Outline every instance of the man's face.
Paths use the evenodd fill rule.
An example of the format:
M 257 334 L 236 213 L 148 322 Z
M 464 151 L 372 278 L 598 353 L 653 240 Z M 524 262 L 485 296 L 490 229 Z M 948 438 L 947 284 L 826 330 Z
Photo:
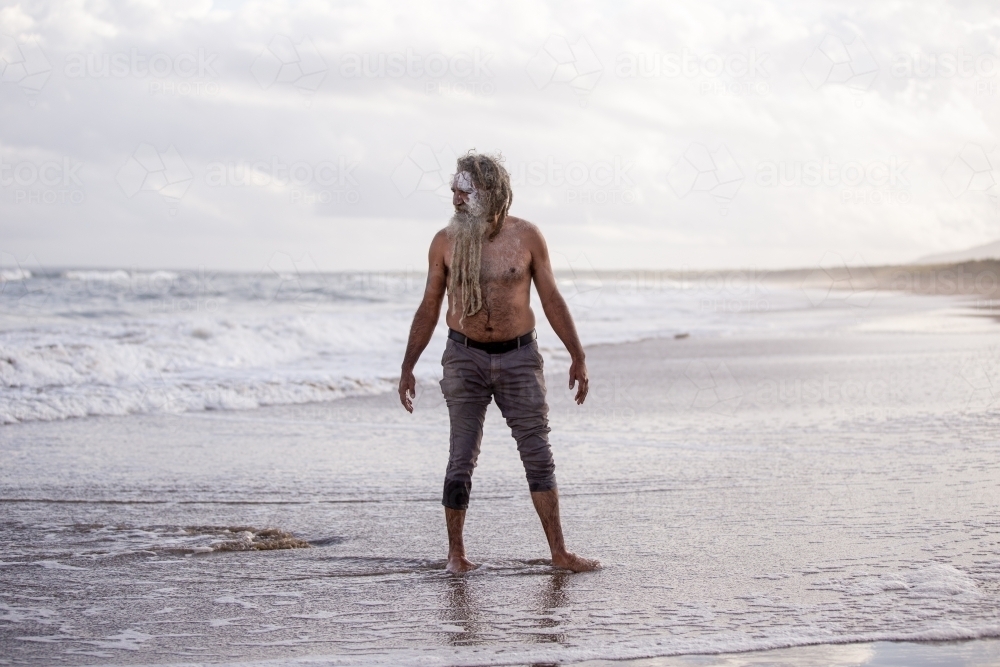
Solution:
M 460 209 L 464 207 L 468 200 L 470 194 L 457 189 L 452 185 L 453 201 L 453 205 L 456 209 Z
M 453 177 L 451 189 L 453 194 L 453 206 L 458 210 L 465 210 L 467 204 L 475 189 L 470 176 L 467 172 L 459 172 Z

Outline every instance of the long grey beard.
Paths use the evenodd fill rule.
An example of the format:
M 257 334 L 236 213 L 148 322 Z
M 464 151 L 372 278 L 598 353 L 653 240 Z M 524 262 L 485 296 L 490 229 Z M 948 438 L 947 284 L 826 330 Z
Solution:
M 456 295 L 461 295 L 461 307 L 460 324 L 464 323 L 465 318 L 476 314 L 483 306 L 482 292 L 480 282 L 481 258 L 482 243 L 488 227 L 488 220 L 481 208 L 471 201 L 467 204 L 469 211 L 456 211 L 449 224 L 449 232 L 454 241 L 452 265 L 448 288 L 454 299 L 451 312 L 455 313 L 459 305 Z

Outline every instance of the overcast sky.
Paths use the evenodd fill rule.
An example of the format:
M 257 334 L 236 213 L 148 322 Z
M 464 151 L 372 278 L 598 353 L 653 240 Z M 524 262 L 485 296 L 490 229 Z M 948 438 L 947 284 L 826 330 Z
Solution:
M 322 269 L 424 269 L 428 241 L 450 216 L 450 201 L 439 187 L 454 169 L 454 155 L 472 149 L 502 152 L 516 184 L 512 213 L 539 224 L 559 261 L 603 268 L 810 267 L 828 253 L 874 265 L 985 243 L 999 238 L 1000 18 L 994 3 L 765 1 L 440 3 L 232 1 L 109 2 L 6 2 L 0 12 L 0 254 L 49 266 L 162 267 L 258 270 L 276 251 L 300 257 Z

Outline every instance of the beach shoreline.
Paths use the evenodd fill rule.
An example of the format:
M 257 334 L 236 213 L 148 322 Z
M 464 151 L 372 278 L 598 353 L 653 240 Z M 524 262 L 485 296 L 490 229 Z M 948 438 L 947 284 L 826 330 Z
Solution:
M 996 399 L 981 383 L 996 377 L 995 331 L 941 302 L 899 297 L 858 310 L 845 303 L 825 304 L 837 328 L 798 327 L 796 311 L 756 313 L 761 325 L 742 332 L 588 346 L 591 396 L 577 407 L 565 382 L 567 359 L 551 346 L 545 350 L 552 436 L 569 547 L 606 563 L 602 572 L 574 576 L 551 569 L 507 425 L 491 406 L 466 529 L 469 554 L 483 567 L 467 578 L 446 575 L 439 493 L 447 454 L 448 420 L 440 390 L 430 381 L 419 385 L 415 414 L 407 415 L 392 392 L 295 405 L 27 422 L 2 427 L 0 485 L 5 512 L 0 637 L 12 664 L 285 664 L 374 665 L 573 664 L 646 667 L 773 664 L 918 665 L 960 659 L 973 666 L 995 663 L 995 640 L 907 643 L 916 637 L 953 640 L 996 636 L 998 599 L 995 461 L 999 454 Z

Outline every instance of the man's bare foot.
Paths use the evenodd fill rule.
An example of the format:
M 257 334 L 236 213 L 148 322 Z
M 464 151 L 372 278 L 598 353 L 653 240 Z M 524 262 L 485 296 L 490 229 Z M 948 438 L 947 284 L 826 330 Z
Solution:
M 462 574 L 475 569 L 479 566 L 473 563 L 463 556 L 454 556 L 449 558 L 448 562 L 446 566 L 446 571 L 453 574 Z
M 583 572 L 596 570 L 602 567 L 599 560 L 583 558 L 569 552 L 567 552 L 557 557 L 553 555 L 552 562 L 552 566 L 570 570 L 574 572 Z

